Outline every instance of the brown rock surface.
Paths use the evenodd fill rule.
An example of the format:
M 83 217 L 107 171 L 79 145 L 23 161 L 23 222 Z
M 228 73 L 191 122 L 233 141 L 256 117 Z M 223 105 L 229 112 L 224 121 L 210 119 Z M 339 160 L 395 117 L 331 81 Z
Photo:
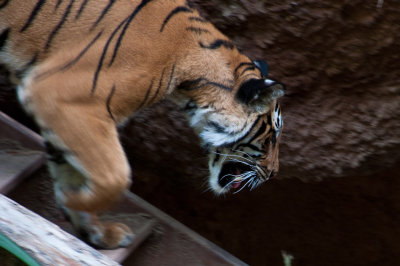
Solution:
M 298 177 L 285 180 L 268 182 L 257 190 L 223 198 L 215 198 L 209 193 L 203 193 L 207 172 L 206 159 L 198 145 L 198 141 L 182 116 L 170 102 L 161 103 L 136 115 L 122 132 L 122 138 L 134 170 L 133 191 L 237 256 L 251 265 L 281 265 L 280 250 L 286 250 L 295 256 L 295 265 L 396 265 L 400 261 L 399 248 L 400 199 L 398 193 L 400 186 L 400 13 L 400 0 L 374 1 L 350 0 L 327 1 L 307 0 L 303 1 L 193 0 L 193 4 L 222 31 L 232 38 L 244 52 L 252 58 L 263 58 L 268 61 L 272 77 L 283 81 L 288 87 L 287 96 L 282 101 L 285 125 L 281 148 L 281 171 L 277 178 Z M 21 115 L 9 101 L 9 93 L 0 94 L 0 109 L 17 116 Z M 298 179 L 309 181 L 303 184 Z

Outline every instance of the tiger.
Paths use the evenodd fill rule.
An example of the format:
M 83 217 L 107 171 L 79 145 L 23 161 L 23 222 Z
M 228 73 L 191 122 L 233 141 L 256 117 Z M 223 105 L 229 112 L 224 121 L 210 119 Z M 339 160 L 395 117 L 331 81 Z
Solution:
M 122 223 L 106 223 L 101 221 L 99 214 L 108 209 L 119 200 L 131 184 L 131 168 L 119 139 L 118 129 L 139 111 L 165 99 L 174 102 L 186 116 L 190 126 L 198 136 L 208 157 L 209 176 L 208 181 L 210 189 L 219 195 L 230 192 L 236 193 L 246 187 L 252 189 L 275 175 L 279 169 L 278 153 L 283 125 L 281 110 L 278 99 L 285 94 L 285 84 L 267 78 L 268 66 L 264 60 L 252 60 L 241 52 L 235 44 L 206 19 L 186 0 L 38 0 L 34 1 L 16 0 L 1 0 L 0 5 L 0 63 L 9 70 L 11 81 L 15 84 L 18 99 L 24 110 L 34 118 L 47 147 L 48 168 L 53 180 L 56 202 L 67 215 L 73 226 L 89 244 L 99 248 L 110 249 L 129 246 L 134 236 L 129 227 Z

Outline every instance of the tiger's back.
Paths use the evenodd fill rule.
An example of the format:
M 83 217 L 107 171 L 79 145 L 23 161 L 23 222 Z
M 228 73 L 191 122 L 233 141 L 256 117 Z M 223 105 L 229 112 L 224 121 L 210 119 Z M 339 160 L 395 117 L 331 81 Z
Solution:
M 130 0 L 114 1 L 46 1 L 40 0 L 36 2 L 30 1 L 13 0 L 5 2 L 0 10 L 0 30 L 3 41 L 0 56 L 0 60 L 12 71 L 13 79 L 18 83 L 33 69 L 38 77 L 56 76 L 57 81 L 74 79 L 79 85 L 79 91 L 68 92 L 76 97 L 80 97 L 79 93 L 88 91 L 97 98 L 107 99 L 113 90 L 113 100 L 110 104 L 115 119 L 123 119 L 133 111 L 155 102 L 173 91 L 174 87 L 188 77 L 202 75 L 212 79 L 220 79 L 225 73 L 226 66 L 219 63 L 218 57 L 213 65 L 208 62 L 214 59 L 207 56 L 207 64 L 203 63 L 202 45 L 207 46 L 218 40 L 228 39 L 218 31 L 195 11 L 189 7 L 185 1 L 134 1 Z M 51 90 L 65 91 L 70 90 L 59 83 Z M 160 82 L 155 79 L 163 74 L 167 83 L 157 86 Z M 137 100 L 147 98 L 147 103 Z M 18 12 L 6 12 L 9 10 L 18 10 Z M 223 79 L 234 80 L 232 76 Z M 149 93 L 149 86 L 154 90 Z M 199 50 L 194 54 L 193 49 Z M 166 79 L 171 75 L 171 80 Z M 228 46 L 233 44 L 226 42 Z

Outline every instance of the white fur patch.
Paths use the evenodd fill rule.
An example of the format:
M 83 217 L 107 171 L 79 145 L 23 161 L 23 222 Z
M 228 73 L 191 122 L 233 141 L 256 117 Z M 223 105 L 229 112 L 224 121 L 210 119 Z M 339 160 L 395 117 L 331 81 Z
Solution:
M 190 123 L 191 127 L 196 128 L 203 125 L 205 121 L 205 115 L 212 111 L 212 110 L 208 108 L 206 109 L 197 109 L 194 113 L 190 118 Z
M 23 107 L 26 112 L 30 114 L 33 114 L 33 107 L 31 98 L 32 98 L 30 91 L 25 87 L 23 85 L 19 85 L 16 90 L 17 92 L 17 96 L 18 100 Z
M 267 86 L 269 86 L 275 83 L 275 81 L 269 79 L 265 79 L 264 82 Z
M 219 175 L 221 170 L 223 159 L 218 161 L 217 162 L 215 165 L 212 165 L 212 160 L 209 161 L 209 168 L 210 174 L 209 181 L 209 185 L 213 192 L 217 193 L 215 194 L 220 194 L 228 191 L 228 189 L 225 189 L 220 186 L 218 180 L 219 182 Z M 224 159 L 227 156 L 223 156 Z
M 203 121 L 207 119 L 203 118 L 202 127 L 199 131 L 199 135 L 203 142 L 203 143 L 207 143 L 217 147 L 220 146 L 225 145 L 229 143 L 234 143 L 245 135 L 251 126 L 252 123 L 246 123 L 245 126 L 240 126 L 240 123 L 234 123 L 234 121 L 231 121 L 231 125 L 225 125 L 227 118 L 223 119 L 208 119 L 210 121 L 224 129 L 224 132 L 220 132 L 212 126 Z M 221 123 L 215 122 L 219 120 L 224 120 L 224 123 L 219 122 Z M 215 118 L 218 118 L 216 114 L 211 115 Z
M 48 141 L 58 149 L 65 151 L 69 151 L 69 149 L 63 142 L 53 131 L 49 130 L 46 130 L 42 132 L 42 134 L 43 138 Z M 86 170 L 80 162 L 76 156 L 70 153 L 65 153 L 67 154 L 64 154 L 65 159 L 69 164 L 71 168 L 71 165 L 78 174 L 85 176 L 89 181 L 89 175 Z M 56 176 L 63 173 L 58 173 L 60 174 L 54 175 L 55 176 Z
M 204 141 L 205 142 L 212 144 L 214 146 L 219 146 L 223 145 L 227 143 L 231 143 L 236 141 L 236 140 L 240 138 L 241 137 L 234 136 L 230 136 L 226 134 L 222 133 L 216 132 L 213 130 L 203 130 L 205 131 L 201 132 L 200 136 Z
M 219 118 L 219 114 L 215 113 L 213 109 L 209 108 L 205 109 L 197 109 L 190 118 L 190 123 L 191 127 L 193 127 L 200 137 L 202 139 L 203 143 L 207 143 L 213 146 L 220 146 L 224 144 L 234 142 L 241 137 L 244 133 L 239 135 L 235 134 L 229 134 L 229 132 L 234 132 L 236 128 L 232 127 L 232 128 L 227 127 L 221 123 L 215 121 L 222 120 L 227 120 L 220 117 Z M 216 129 L 211 126 L 207 125 L 207 123 L 212 121 L 216 124 L 221 125 L 221 127 L 225 129 L 227 133 L 223 132 L 217 132 Z

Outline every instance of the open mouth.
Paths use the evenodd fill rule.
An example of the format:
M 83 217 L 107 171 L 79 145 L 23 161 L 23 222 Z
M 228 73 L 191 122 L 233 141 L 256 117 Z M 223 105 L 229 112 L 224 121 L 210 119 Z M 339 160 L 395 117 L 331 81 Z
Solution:
M 252 171 L 252 169 L 248 166 L 242 163 L 236 162 L 228 162 L 223 165 L 221 171 L 219 175 L 218 180 L 219 185 L 223 188 L 228 188 L 230 187 L 234 189 L 239 188 L 242 184 L 243 179 L 246 172 Z

